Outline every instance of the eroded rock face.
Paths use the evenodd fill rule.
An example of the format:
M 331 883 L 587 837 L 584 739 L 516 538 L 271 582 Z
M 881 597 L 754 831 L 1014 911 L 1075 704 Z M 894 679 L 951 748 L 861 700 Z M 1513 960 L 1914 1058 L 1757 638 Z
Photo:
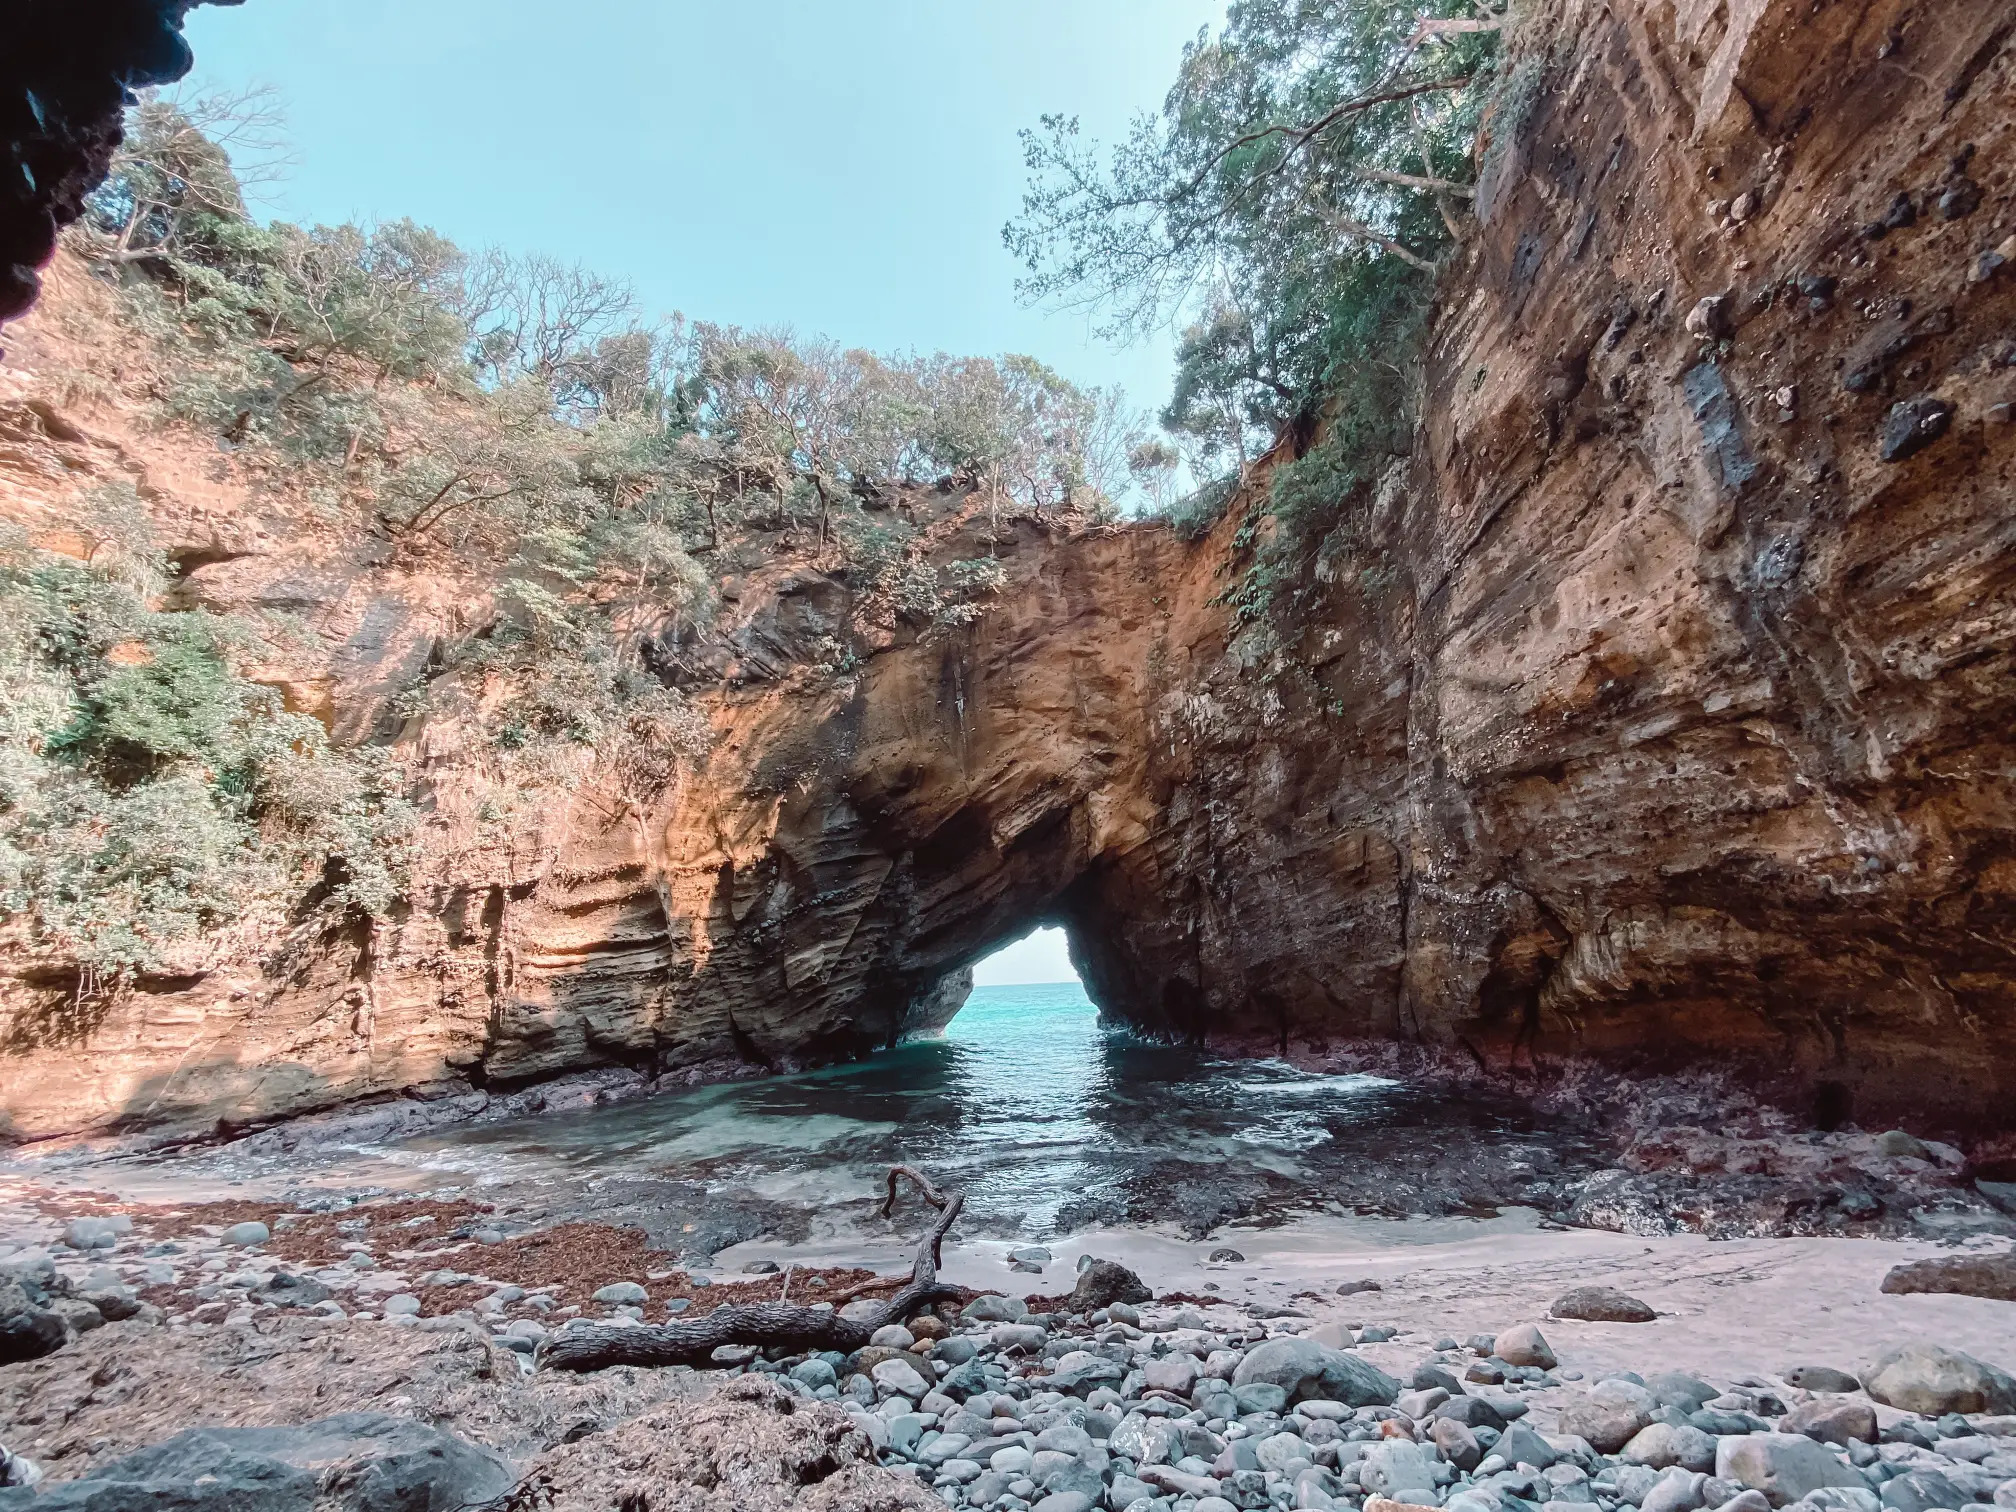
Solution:
M 472 846 L 452 728 L 405 732 L 429 754 L 439 842 L 409 916 L 370 939 L 338 939 L 275 980 L 246 965 L 128 996 L 82 1025 L 17 977 L 0 1094 L 22 1132 L 265 1118 L 413 1087 L 444 1094 L 614 1063 L 670 1074 L 829 1060 L 941 1025 L 963 1001 L 963 970 L 1006 935 L 1043 918 L 1066 923 L 1092 992 L 1110 1015 L 1160 1032 L 1483 1067 L 1727 1065 L 1837 1118 L 1901 1113 L 1919 1125 L 2004 1123 L 2016 1101 L 2016 939 L 2009 509 L 2016 427 L 1994 421 L 2016 394 L 2016 279 L 1980 256 L 2010 233 L 2011 61 L 1991 8 L 1865 0 L 1670 8 L 1560 0 L 1529 21 L 1521 87 L 1492 126 L 1476 236 L 1434 325 L 1420 442 L 1317 554 L 1291 643 L 1213 602 L 1242 565 L 1231 523 L 1193 547 L 1158 529 L 1022 519 L 996 549 L 1010 581 L 984 617 L 945 634 L 890 633 L 848 678 L 804 673 L 810 646 L 848 621 L 849 584 L 803 571 L 756 583 L 678 658 L 719 739 L 641 807 L 593 776 L 510 854 Z M 455 614 L 452 592 L 362 559 L 309 564 L 250 538 L 188 578 L 219 603 L 317 602 L 343 654 L 288 675 L 289 694 L 357 732 Z M 1901 456 L 1884 439 L 1892 407 L 1927 395 L 1948 409 L 1940 432 Z

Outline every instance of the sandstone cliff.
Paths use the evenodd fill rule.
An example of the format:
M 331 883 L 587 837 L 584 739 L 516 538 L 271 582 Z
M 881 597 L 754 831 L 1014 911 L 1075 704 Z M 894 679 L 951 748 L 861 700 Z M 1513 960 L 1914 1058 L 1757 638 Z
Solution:
M 7 985 L 0 1100 L 22 1133 L 262 1119 L 392 1091 L 497 1087 L 606 1063 L 671 1074 L 833 1059 L 943 1024 L 963 1000 L 963 969 L 1014 930 L 1057 919 L 1106 1013 L 1150 1030 L 1354 1056 L 1412 1053 L 1497 1074 L 1576 1064 L 1730 1066 L 1823 1113 L 1985 1127 L 2016 1107 L 2016 846 L 2011 846 L 2012 580 L 2007 504 L 2016 449 L 2016 254 L 2010 178 L 2012 27 L 2008 8 L 1848 0 L 1606 6 L 1557 0 L 1523 19 L 1515 85 L 1493 122 L 1476 240 L 1443 285 L 1416 451 L 1304 566 L 1307 608 L 1289 625 L 1239 625 L 1219 599 L 1244 562 L 1238 514 L 1196 545 L 1160 527 L 1021 517 L 994 544 L 1008 581 L 978 620 L 947 630 L 873 621 L 848 578 L 784 557 L 663 649 L 715 732 L 712 749 L 640 794 L 600 764 L 529 826 L 500 837 L 476 813 L 470 749 L 448 721 L 394 722 L 429 811 L 421 885 L 391 925 L 324 938 L 306 957 L 227 959 L 81 1007 L 73 986 L 20 964 Z M 385 699 L 460 622 L 475 586 L 290 533 L 212 458 L 122 425 L 117 393 L 63 381 L 53 304 L 28 325 L 6 382 L 5 512 L 49 532 L 80 475 L 138 478 L 201 603 L 306 611 L 320 642 L 271 678 L 350 737 L 383 726 Z M 953 499 L 933 526 L 947 555 L 974 556 L 983 512 Z M 817 647 L 851 636 L 858 661 L 814 668 Z

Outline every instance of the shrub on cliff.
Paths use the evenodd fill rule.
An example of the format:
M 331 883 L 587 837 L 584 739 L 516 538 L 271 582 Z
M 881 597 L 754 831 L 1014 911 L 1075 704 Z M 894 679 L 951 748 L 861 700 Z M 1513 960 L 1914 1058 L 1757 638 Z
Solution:
M 149 544 L 131 489 L 110 488 L 81 499 L 77 517 L 92 545 L 88 561 L 31 549 L 17 533 L 0 552 L 0 916 L 28 942 L 73 964 L 92 982 L 116 981 L 133 973 L 191 966 L 220 934 L 251 942 L 294 926 L 385 915 L 404 891 L 404 850 L 412 816 L 383 753 L 336 751 L 318 721 L 286 710 L 279 694 L 250 680 L 244 669 L 262 644 L 260 625 L 155 606 L 171 574 Z

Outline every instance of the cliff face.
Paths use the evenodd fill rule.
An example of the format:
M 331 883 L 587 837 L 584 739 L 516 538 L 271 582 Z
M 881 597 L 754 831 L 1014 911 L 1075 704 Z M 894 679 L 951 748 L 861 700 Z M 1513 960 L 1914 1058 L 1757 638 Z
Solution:
M 2016 294 L 2010 173 L 2012 29 L 2005 7 L 1855 1 L 1609 6 L 1563 0 L 1526 19 L 1478 200 L 1480 230 L 1434 324 L 1419 444 L 1308 564 L 1321 601 L 1286 643 L 1214 602 L 1242 561 L 1232 521 L 1197 546 L 1159 529 L 1022 518 L 997 549 L 1009 580 L 981 618 L 949 631 L 871 635 L 851 672 L 805 669 L 856 609 L 847 580 L 780 560 L 677 649 L 682 675 L 717 733 L 711 754 L 649 785 L 596 766 L 528 832 L 497 843 L 475 811 L 472 755 L 449 722 L 402 729 L 430 809 L 422 881 L 402 918 L 279 961 L 225 961 L 85 1007 L 23 963 L 8 985 L 0 1099 L 22 1133 L 271 1117 L 392 1090 L 497 1086 L 605 1063 L 662 1073 L 831 1059 L 944 1023 L 963 999 L 966 965 L 1034 921 L 1064 921 L 1094 994 L 1110 1015 L 1157 1030 L 1369 1055 L 1395 1044 L 1496 1073 L 1593 1059 L 1621 1066 L 1723 1063 L 1836 1115 L 2005 1123 L 2016 1094 L 2011 498 Z M 364 547 L 321 553 L 254 511 L 209 460 L 121 432 L 112 406 L 64 400 L 32 372 L 6 381 L 8 513 L 49 529 L 78 475 L 136 475 L 188 566 L 182 591 L 207 604 L 308 611 L 321 647 L 271 678 L 342 734 L 377 725 L 387 694 L 463 616 L 471 586 L 408 573 Z M 972 507 L 945 512 L 943 550 L 985 555 Z

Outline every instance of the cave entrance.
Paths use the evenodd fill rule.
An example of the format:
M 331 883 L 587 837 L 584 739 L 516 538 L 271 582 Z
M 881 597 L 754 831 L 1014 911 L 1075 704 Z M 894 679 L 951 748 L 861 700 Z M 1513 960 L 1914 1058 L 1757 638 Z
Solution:
M 1042 924 L 1005 943 L 973 965 L 973 991 L 945 1031 L 948 1040 L 973 1048 L 999 1049 L 1014 1045 L 1037 1046 L 1079 1041 L 1094 1032 L 1097 1013 L 1070 955 L 1070 942 L 1064 928 Z

